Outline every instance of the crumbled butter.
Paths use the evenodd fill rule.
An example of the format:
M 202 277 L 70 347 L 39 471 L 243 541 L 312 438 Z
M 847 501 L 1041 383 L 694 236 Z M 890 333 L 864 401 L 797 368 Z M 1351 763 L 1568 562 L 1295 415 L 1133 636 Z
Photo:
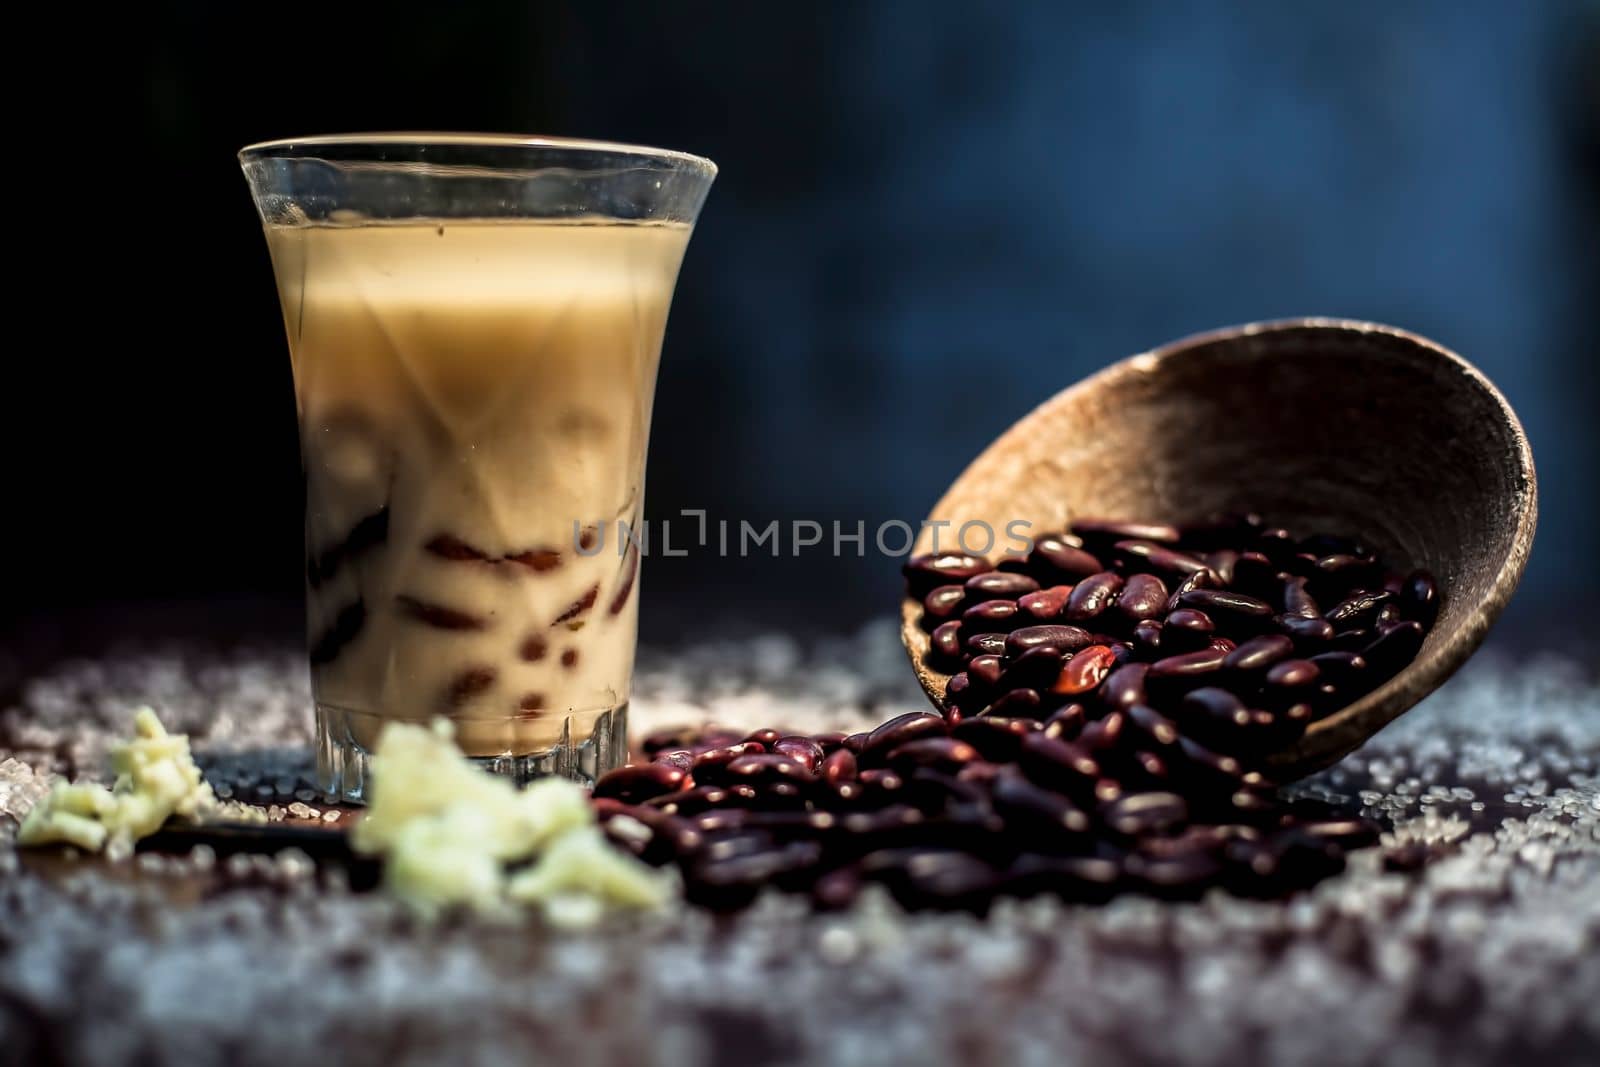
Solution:
M 570 897 L 586 896 L 599 902 L 624 908 L 651 909 L 662 907 L 670 897 L 671 884 L 657 871 L 610 845 L 596 826 L 571 831 L 554 840 L 534 865 L 512 877 L 508 887 L 509 896 L 520 903 L 545 905 L 547 917 L 558 920 L 571 907 Z
M 431 916 L 451 907 L 464 907 L 487 916 L 510 914 L 513 904 L 540 905 L 548 922 L 565 927 L 590 927 L 612 908 L 656 908 L 671 899 L 673 884 L 669 877 L 616 850 L 603 839 L 583 788 L 562 778 L 543 779 L 520 791 L 507 780 L 487 774 L 462 757 L 453 743 L 450 723 L 438 719 L 431 729 L 397 722 L 386 727 L 373 754 L 369 808 L 351 832 L 356 850 L 385 857 L 384 887 L 420 915 Z M 532 859 L 534 864 L 510 878 L 505 867 Z
M 187 736 L 168 734 L 153 711 L 148 706 L 135 713 L 135 737 L 112 748 L 110 760 L 116 779 L 111 789 L 95 783 L 55 783 L 50 793 L 31 809 L 19 829 L 17 841 L 21 846 L 68 843 L 89 851 L 104 850 L 115 857 L 128 855 L 135 841 L 156 831 L 173 815 L 193 818 L 212 808 L 216 800 L 193 760 Z

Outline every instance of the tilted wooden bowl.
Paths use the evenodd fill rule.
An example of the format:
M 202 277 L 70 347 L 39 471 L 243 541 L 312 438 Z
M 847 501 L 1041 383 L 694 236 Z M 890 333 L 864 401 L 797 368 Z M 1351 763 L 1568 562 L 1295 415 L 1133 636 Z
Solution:
M 1007 548 L 1006 523 L 1025 519 L 1031 537 L 1062 530 L 1075 515 L 1179 522 L 1219 511 L 1255 511 L 1290 529 L 1351 534 L 1374 546 L 1393 567 L 1427 567 L 1441 582 L 1442 609 L 1415 662 L 1380 688 L 1311 726 L 1299 742 L 1271 759 L 1272 770 L 1286 781 L 1336 762 L 1444 682 L 1479 645 L 1520 581 L 1533 541 L 1537 509 L 1536 477 L 1529 442 L 1507 401 L 1478 370 L 1450 351 L 1415 334 L 1375 324 L 1324 318 L 1253 324 L 1190 337 L 1117 363 L 1056 395 L 1008 429 L 959 476 L 928 517 L 950 523 L 940 530 L 940 548 L 952 547 L 955 531 L 966 521 L 985 522 L 997 534 L 996 556 Z M 920 682 L 934 703 L 941 702 L 949 676 L 927 665 L 929 634 L 920 627 L 920 601 L 903 600 L 902 636 Z M 916 551 L 931 549 L 933 530 L 925 527 Z

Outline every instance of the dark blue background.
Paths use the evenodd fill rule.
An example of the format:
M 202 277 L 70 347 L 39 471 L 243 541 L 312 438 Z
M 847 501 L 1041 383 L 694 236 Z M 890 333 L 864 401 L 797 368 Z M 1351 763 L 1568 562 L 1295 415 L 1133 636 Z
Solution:
M 115 105 L 103 137 L 113 164 L 82 173 L 83 190 L 133 219 L 127 242 L 108 241 L 85 217 L 81 236 L 109 266 L 102 306 L 71 323 L 72 344 L 93 355 L 93 395 L 82 397 L 83 362 L 46 361 L 42 407 L 6 428 L 36 445 L 16 477 L 41 516 L 7 551 L 42 562 L 16 577 L 5 611 L 24 631 L 163 603 L 248 604 L 247 617 L 295 625 L 299 592 L 299 485 L 288 363 L 264 246 L 232 153 L 252 139 L 341 130 L 427 128 L 523 131 L 641 141 L 708 154 L 723 167 L 685 264 L 664 355 L 650 474 L 651 514 L 698 507 L 731 519 L 917 520 L 961 467 L 1016 416 L 1102 364 L 1189 332 L 1250 320 L 1316 313 L 1387 321 L 1431 336 L 1476 362 L 1509 396 L 1532 436 L 1543 496 L 1538 548 L 1501 639 L 1597 633 L 1573 598 L 1600 595 L 1595 494 L 1600 485 L 1596 327 L 1600 263 L 1600 11 L 1594 5 L 1457 3 L 988 5 L 884 0 L 820 5 L 587 3 L 342 6 L 288 15 L 199 3 L 157 5 L 123 43 L 101 86 Z M 645 632 L 660 640 L 730 619 L 808 631 L 892 612 L 898 588 L 893 564 L 812 553 L 795 560 L 655 559 L 646 572 Z M 82 450 L 37 449 L 37 424 L 105 442 Z M 44 250 L 44 269 L 72 270 L 69 253 Z M 163 358 L 134 358 L 153 342 Z

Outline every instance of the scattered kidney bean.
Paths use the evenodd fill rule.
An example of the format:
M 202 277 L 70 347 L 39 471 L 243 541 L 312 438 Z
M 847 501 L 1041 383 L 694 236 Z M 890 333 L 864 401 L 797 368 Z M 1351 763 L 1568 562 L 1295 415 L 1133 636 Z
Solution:
M 610 773 L 596 785 L 594 804 L 604 826 L 628 814 L 650 832 L 616 832 L 610 839 L 649 863 L 678 865 L 689 901 L 720 911 L 746 907 L 765 886 L 804 892 L 818 909 L 847 908 L 869 881 L 879 883 L 906 907 L 985 911 L 996 896 L 1044 893 L 1095 903 L 1123 890 L 1190 900 L 1214 885 L 1250 897 L 1291 893 L 1343 868 L 1345 851 L 1372 844 L 1377 829 L 1364 820 L 1280 797 L 1263 775 L 1264 757 L 1294 743 L 1312 722 L 1369 692 L 1414 659 L 1441 607 L 1440 587 L 1427 572 L 1392 572 L 1354 539 L 1321 533 L 1302 538 L 1245 514 L 1182 525 L 1087 520 L 998 565 L 959 552 L 913 558 L 903 569 L 931 639 L 930 665 L 951 672 L 944 716 L 910 712 L 865 733 L 802 735 L 712 728 L 657 732 L 643 741 L 644 763 Z
M 1091 645 L 1076 652 L 1063 666 L 1051 688 L 1054 693 L 1062 695 L 1074 695 L 1092 691 L 1102 683 L 1115 664 L 1115 654 L 1110 647 L 1103 645 Z

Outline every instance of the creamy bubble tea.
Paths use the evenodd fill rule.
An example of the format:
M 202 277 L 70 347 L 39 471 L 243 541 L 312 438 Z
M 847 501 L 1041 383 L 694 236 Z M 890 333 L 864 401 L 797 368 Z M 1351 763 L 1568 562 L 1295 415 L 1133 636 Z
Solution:
M 305 476 L 308 634 L 324 783 L 332 793 L 360 797 L 368 753 L 386 722 L 450 718 L 463 752 L 519 778 L 552 772 L 588 779 L 625 759 L 625 720 L 635 645 L 640 561 L 637 546 L 620 531 L 639 528 L 652 397 L 669 303 L 691 229 L 688 220 L 592 216 L 370 218 L 346 209 L 319 220 L 267 217 L 266 231 L 290 342 Z

